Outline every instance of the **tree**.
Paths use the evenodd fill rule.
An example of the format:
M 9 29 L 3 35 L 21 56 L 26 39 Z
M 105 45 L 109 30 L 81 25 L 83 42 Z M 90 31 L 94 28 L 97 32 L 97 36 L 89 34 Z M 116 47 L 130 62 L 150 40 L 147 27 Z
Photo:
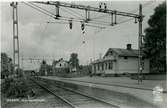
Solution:
M 45 75 L 47 64 L 45 60 L 43 60 L 40 66 L 39 73 L 40 71 L 40 75 Z
M 53 74 L 52 71 L 52 66 L 51 65 L 47 65 L 46 68 L 46 72 L 47 70 L 48 75 L 52 75 Z
M 8 68 L 7 66 L 9 65 L 7 65 L 8 61 L 8 57 L 6 53 L 1 53 L 1 75 L 3 79 L 6 75 L 8 71 L 7 72 Z
M 13 66 L 11 57 L 10 59 L 6 53 L 1 53 L 1 74 L 2 78 L 9 76 L 9 74 L 12 74 L 13 72 L 14 67 Z
M 79 63 L 78 54 L 76 53 L 72 53 L 70 57 L 70 58 L 69 62 L 71 67 L 73 68 L 77 68 L 76 69 L 79 67 Z
M 151 72 L 166 72 L 166 2 L 161 3 L 159 6 L 155 8 L 154 13 L 150 18 L 148 21 L 149 26 L 146 30 L 145 28 L 145 34 L 146 34 L 144 38 L 145 47 L 144 52 L 146 55 L 150 60 L 150 66 Z

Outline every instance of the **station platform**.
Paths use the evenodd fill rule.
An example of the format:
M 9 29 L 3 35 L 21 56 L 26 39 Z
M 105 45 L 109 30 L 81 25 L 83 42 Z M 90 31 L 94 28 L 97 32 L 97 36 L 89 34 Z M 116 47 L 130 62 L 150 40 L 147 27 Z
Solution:
M 70 78 L 61 78 L 53 76 L 41 76 L 41 78 L 56 80 L 64 82 L 73 83 L 79 85 L 87 86 L 91 87 L 104 89 L 108 90 L 115 91 L 122 93 L 126 93 L 126 94 L 134 96 L 145 101 L 155 105 L 161 108 L 165 108 L 167 105 L 167 90 L 166 81 L 164 80 L 143 80 L 139 85 L 137 80 L 133 80 L 127 77 L 98 77 L 96 76 L 92 77 L 88 77 Z M 156 90 L 158 89 L 162 90 L 160 91 Z

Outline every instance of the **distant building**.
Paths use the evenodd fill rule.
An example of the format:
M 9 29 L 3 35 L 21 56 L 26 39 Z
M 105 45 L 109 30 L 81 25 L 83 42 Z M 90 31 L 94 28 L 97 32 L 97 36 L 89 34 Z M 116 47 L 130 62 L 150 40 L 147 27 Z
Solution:
M 68 61 L 63 60 L 63 58 L 59 59 L 59 60 L 54 62 L 52 66 L 54 67 L 52 68 L 68 68 L 69 64 L 68 65 Z
M 93 74 L 115 74 L 132 73 L 137 73 L 138 71 L 138 50 L 134 49 L 131 48 L 131 44 L 127 44 L 127 48 L 126 49 L 116 48 L 109 48 L 107 52 L 105 54 L 103 58 L 96 60 L 91 63 L 92 71 Z M 144 68 L 143 73 L 148 73 L 149 71 L 149 61 L 148 59 L 144 59 Z
M 52 73 L 53 71 L 52 75 L 56 75 L 61 74 L 68 72 L 69 72 L 69 65 L 68 61 L 67 61 L 62 58 L 57 61 L 54 61 L 52 65 Z

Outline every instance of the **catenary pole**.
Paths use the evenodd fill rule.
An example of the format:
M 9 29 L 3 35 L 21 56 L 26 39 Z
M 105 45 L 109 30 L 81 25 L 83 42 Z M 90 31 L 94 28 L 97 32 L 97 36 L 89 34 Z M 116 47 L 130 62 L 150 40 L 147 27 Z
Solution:
M 20 59 L 19 54 L 19 44 L 18 29 L 18 8 L 17 7 L 18 3 L 17 2 L 13 2 L 9 5 L 13 7 L 13 57 L 14 71 L 15 76 L 16 74 L 16 69 L 18 72 L 20 68 L 20 64 L 19 57 Z
M 142 6 L 140 3 L 139 8 L 139 16 L 140 16 L 138 20 L 139 21 L 138 26 L 139 26 L 139 30 L 138 33 L 139 31 L 138 42 L 138 83 L 141 82 L 142 82 L 142 69 L 143 71 L 142 62 L 142 23 L 143 19 L 142 14 Z

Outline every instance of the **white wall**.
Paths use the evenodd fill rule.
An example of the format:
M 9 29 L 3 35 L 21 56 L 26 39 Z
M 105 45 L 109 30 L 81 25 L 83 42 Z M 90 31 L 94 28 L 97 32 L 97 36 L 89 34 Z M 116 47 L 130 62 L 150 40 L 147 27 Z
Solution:
M 125 57 L 116 57 L 117 61 L 115 62 L 113 62 L 113 68 L 111 69 L 106 69 L 105 67 L 103 71 L 101 66 L 100 65 L 100 69 L 99 71 L 96 65 L 96 74 L 99 73 L 112 74 L 116 73 L 120 74 L 125 73 L 138 73 L 138 58 L 133 57 L 129 57 L 126 59 L 123 58 Z M 144 70 L 141 72 L 145 73 L 149 73 L 149 61 L 150 60 L 146 59 L 144 61 Z M 95 73 L 94 70 L 93 66 L 92 69 L 93 73 Z
M 150 67 L 150 63 L 149 59 L 145 59 L 144 64 L 144 68 L 143 73 L 149 73 L 150 69 L 149 65 Z
M 130 57 L 127 58 L 129 59 L 124 59 L 124 57 L 119 57 L 118 61 L 118 65 L 117 68 L 118 66 L 117 72 L 120 73 L 127 73 L 125 72 L 132 73 L 137 73 L 138 71 L 138 58 Z M 144 68 L 143 73 L 148 73 L 149 71 L 149 62 L 147 58 L 144 62 Z
M 56 68 L 64 68 L 68 67 L 68 65 L 65 61 L 61 61 L 57 63 L 55 67 Z M 61 63 L 61 67 L 60 65 Z
M 115 73 L 114 69 L 110 70 L 105 70 L 105 74 L 114 74 Z
M 100 67 L 98 71 L 98 66 L 96 64 L 96 71 L 95 73 L 94 66 L 93 64 L 92 68 L 92 72 L 97 74 L 100 73 L 110 74 L 114 74 L 115 72 L 115 62 L 113 61 L 112 60 L 113 64 L 112 69 L 109 69 L 109 64 L 107 64 L 107 70 L 106 68 L 106 64 L 104 64 L 104 70 L 102 70 L 102 66 L 100 64 Z

